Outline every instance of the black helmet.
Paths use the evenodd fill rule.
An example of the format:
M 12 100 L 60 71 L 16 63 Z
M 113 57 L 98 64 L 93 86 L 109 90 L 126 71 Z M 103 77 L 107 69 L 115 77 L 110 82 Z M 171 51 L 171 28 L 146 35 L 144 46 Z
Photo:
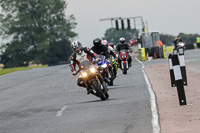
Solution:
M 93 42 L 94 46 L 95 46 L 99 47 L 101 44 L 101 39 L 97 38 L 93 40 Z
M 182 37 L 180 37 L 178 38 L 179 42 L 182 42 L 183 41 Z

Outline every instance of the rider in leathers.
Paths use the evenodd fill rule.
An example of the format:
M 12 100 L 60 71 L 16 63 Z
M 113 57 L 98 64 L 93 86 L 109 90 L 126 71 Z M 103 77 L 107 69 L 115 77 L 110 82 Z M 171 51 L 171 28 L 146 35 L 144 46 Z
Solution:
M 109 64 L 110 62 L 110 54 L 107 47 L 104 45 L 102 43 L 101 39 L 97 38 L 93 40 L 93 44 L 94 46 L 90 49 L 93 51 L 97 54 L 100 55 L 104 55 L 106 58 L 106 60 Z M 104 77 L 104 81 L 107 83 L 109 83 L 111 82 L 107 79 L 108 78 L 110 78 L 110 76 L 108 72 L 106 76 L 108 77 L 106 78 L 106 77 Z
M 116 50 L 118 54 L 118 61 L 121 66 L 121 61 L 119 57 L 119 55 L 120 51 L 124 49 L 129 51 L 133 51 L 132 50 L 128 44 L 126 43 L 125 42 L 125 38 L 121 37 L 119 40 L 120 43 L 116 46 Z M 128 64 L 130 68 L 131 66 L 132 59 L 130 55 L 128 53 Z
M 107 57 L 105 58 L 108 59 L 110 58 L 110 55 L 108 49 L 105 45 L 102 44 L 101 39 L 97 38 L 93 40 L 93 44 L 94 46 L 90 49 L 93 51 L 97 54 L 103 55 Z
M 106 40 L 102 40 L 102 44 L 106 46 L 107 47 L 110 54 L 110 55 L 114 57 L 117 63 L 118 59 L 116 57 L 116 55 L 114 51 L 113 47 L 109 46 L 108 41 Z M 115 65 L 112 66 L 115 68 L 116 68 L 116 69 L 114 69 L 114 73 L 116 76 L 117 74 L 117 66 L 115 67 Z
M 74 76 L 76 75 L 76 63 L 79 66 L 81 62 L 85 60 L 89 60 L 91 63 L 91 57 L 94 58 L 96 58 L 96 54 L 93 51 L 86 47 L 82 47 L 82 44 L 80 42 L 76 41 L 72 43 L 72 48 L 74 52 L 72 53 L 71 58 L 71 62 L 70 67 L 71 65 L 71 70 Z M 84 83 L 83 84 L 83 80 L 81 76 L 82 75 L 80 75 L 77 81 L 77 85 L 81 87 L 86 87 Z M 88 89 L 87 87 L 88 95 L 90 92 Z
M 107 40 L 102 40 L 102 44 L 106 46 L 107 47 L 110 54 L 111 55 L 115 58 L 116 58 L 116 54 L 114 53 L 114 49 L 110 46 L 108 44 Z

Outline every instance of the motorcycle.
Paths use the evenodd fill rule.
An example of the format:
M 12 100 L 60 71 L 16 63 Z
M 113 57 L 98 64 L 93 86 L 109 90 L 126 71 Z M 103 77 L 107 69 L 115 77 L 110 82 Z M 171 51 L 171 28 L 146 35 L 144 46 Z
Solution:
M 120 57 L 121 62 L 120 67 L 123 73 L 123 74 L 127 74 L 127 70 L 129 69 L 128 60 L 128 51 L 126 50 L 121 50 L 120 53 L 119 57 Z
M 108 65 L 110 76 L 110 86 L 113 86 L 113 82 L 117 75 L 117 63 L 115 59 L 113 58 L 115 57 L 111 57 L 109 67 Z
M 108 83 L 108 85 L 113 85 L 113 80 L 110 74 L 109 69 L 111 67 L 109 62 L 108 64 L 108 61 L 107 61 L 105 56 L 101 55 L 97 55 L 97 58 L 92 60 L 94 61 L 98 60 L 96 64 L 96 65 L 98 68 L 98 70 L 101 75 L 106 83 Z
M 86 85 L 89 90 L 90 88 L 91 93 L 96 96 L 99 97 L 100 97 L 101 100 L 105 100 L 109 98 L 108 90 L 106 85 L 98 71 L 97 67 L 95 65 L 91 64 L 91 62 L 87 60 L 83 61 L 82 61 L 79 66 L 79 69 L 76 74 L 80 73 L 80 74 L 83 79 L 84 84 Z
M 185 43 L 183 42 L 179 42 L 178 44 L 178 48 L 183 48 L 185 51 Z

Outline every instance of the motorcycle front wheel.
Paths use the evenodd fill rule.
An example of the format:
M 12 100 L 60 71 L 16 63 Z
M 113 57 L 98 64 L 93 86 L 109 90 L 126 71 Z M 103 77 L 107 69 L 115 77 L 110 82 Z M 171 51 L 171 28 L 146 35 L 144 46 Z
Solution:
M 96 92 L 96 94 L 99 98 L 100 97 L 101 100 L 106 100 L 106 97 L 104 93 L 101 88 L 100 84 L 95 80 L 92 80 L 91 83 L 92 88 L 93 87 Z
M 126 63 L 123 63 L 124 69 L 123 70 L 123 74 L 127 74 L 127 70 Z

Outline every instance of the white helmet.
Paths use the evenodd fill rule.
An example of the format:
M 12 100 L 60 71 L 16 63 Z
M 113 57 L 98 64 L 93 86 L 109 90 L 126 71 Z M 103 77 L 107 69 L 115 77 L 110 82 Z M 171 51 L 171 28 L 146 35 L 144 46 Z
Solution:
M 125 43 L 125 38 L 123 37 L 122 36 L 119 40 L 120 43 L 123 44 Z
M 102 44 L 108 47 L 108 41 L 106 40 L 102 40 Z
M 73 51 L 80 54 L 81 52 L 82 45 L 79 41 L 75 41 L 72 43 L 72 47 Z M 78 48 L 79 48 L 79 49 L 78 50 Z

